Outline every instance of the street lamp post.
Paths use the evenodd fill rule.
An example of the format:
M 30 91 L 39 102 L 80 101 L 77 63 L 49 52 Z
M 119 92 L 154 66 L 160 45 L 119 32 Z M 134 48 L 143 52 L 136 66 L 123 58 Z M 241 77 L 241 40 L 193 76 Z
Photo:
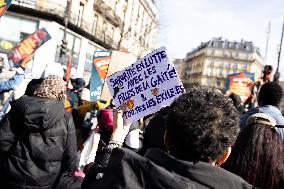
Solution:
M 65 10 L 64 27 L 64 34 L 61 47 L 60 56 L 61 60 L 63 57 L 63 61 L 67 61 L 66 64 L 67 65 L 65 79 L 66 77 L 66 85 L 68 88 L 68 84 L 70 77 L 71 68 L 72 60 L 72 56 L 70 55 L 68 55 L 67 44 L 67 29 L 69 21 L 70 12 L 71 0 L 67 0 L 66 10 Z
M 274 82 L 277 82 L 278 84 L 280 76 L 279 67 L 280 59 L 281 55 L 282 43 L 283 39 L 284 27 L 284 20 L 283 22 L 282 33 L 281 38 L 280 45 L 278 53 L 278 58 L 277 67 L 276 71 L 274 75 Z

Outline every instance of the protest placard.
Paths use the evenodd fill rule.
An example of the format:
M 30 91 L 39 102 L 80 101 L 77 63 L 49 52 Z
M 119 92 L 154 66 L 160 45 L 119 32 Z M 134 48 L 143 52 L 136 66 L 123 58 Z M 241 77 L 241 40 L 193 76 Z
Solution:
M 101 79 L 105 79 L 106 77 L 108 68 L 110 63 L 111 55 L 111 51 L 96 51 L 93 64 L 94 64 Z
M 95 65 L 94 67 L 93 65 L 92 72 L 90 80 L 90 100 L 93 101 L 99 100 L 101 96 L 102 86 L 103 86 L 103 82 L 98 73 L 96 67 L 95 69 Z
M 230 93 L 234 93 L 240 96 L 241 99 L 243 103 L 249 98 L 252 92 L 254 85 L 254 73 L 250 73 L 246 72 L 244 73 L 237 73 L 229 75 L 228 75 L 226 83 L 226 90 L 230 92 Z
M 0 17 L 3 15 L 10 5 L 12 1 L 13 0 L 0 0 Z
M 9 60 L 10 60 L 15 64 L 19 63 L 19 62 L 35 52 L 36 50 L 46 42 L 51 39 L 51 37 L 44 27 L 43 28 L 38 30 L 16 45 L 12 50 L 9 55 Z
M 107 70 L 107 74 L 106 77 L 108 77 L 113 74 L 124 69 L 134 63 L 137 59 L 135 56 L 130 53 L 120 51 L 112 50 L 110 62 Z M 112 98 L 112 94 L 111 96 L 110 91 L 107 84 L 104 83 L 101 91 L 101 95 L 100 98 L 104 100 L 110 101 Z
M 107 78 L 106 80 L 116 106 L 120 106 L 123 102 L 126 103 L 127 107 L 124 115 L 128 123 L 130 123 L 149 114 L 156 112 L 161 108 L 169 105 L 179 96 L 185 92 L 184 88 L 172 63 L 169 59 L 166 53 L 166 49 L 163 47 L 154 51 L 135 63 L 121 71 L 114 74 Z

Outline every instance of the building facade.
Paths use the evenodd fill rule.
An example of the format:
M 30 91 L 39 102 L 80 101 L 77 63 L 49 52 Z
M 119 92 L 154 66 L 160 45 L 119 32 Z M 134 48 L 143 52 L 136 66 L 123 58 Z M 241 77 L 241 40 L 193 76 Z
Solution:
M 12 4 L 4 16 L 0 20 L 0 55 L 9 53 L 13 46 L 38 29 L 45 27 L 52 39 L 37 50 L 34 56 L 33 69 L 34 76 L 39 78 L 47 63 L 58 62 L 62 64 L 66 67 L 66 58 L 62 58 L 61 54 L 62 42 L 65 32 L 64 27 L 66 16 L 68 19 L 68 24 L 66 33 L 67 49 L 67 54 L 72 57 L 72 64 L 71 75 L 78 77 L 83 77 L 87 80 L 90 78 L 94 54 L 96 50 L 121 50 L 130 52 L 138 58 L 153 50 L 155 46 L 157 29 L 157 13 L 154 0 L 67 0 L 37 0 L 13 0 Z
M 184 73 L 185 75 L 185 64 L 184 59 L 175 59 L 173 62 L 176 70 L 178 74 L 181 79 L 185 78 Z
M 201 43 L 199 47 L 188 53 L 187 54 L 184 60 L 184 73 L 182 79 L 184 86 L 187 87 L 196 84 L 216 88 L 223 90 L 225 89 L 226 79 L 229 74 L 238 73 L 248 72 L 255 73 L 255 79 L 257 80 L 261 75 L 263 68 L 263 62 L 258 48 L 254 46 L 252 42 L 244 41 L 239 42 L 224 40 L 220 38 L 215 38 L 205 43 Z

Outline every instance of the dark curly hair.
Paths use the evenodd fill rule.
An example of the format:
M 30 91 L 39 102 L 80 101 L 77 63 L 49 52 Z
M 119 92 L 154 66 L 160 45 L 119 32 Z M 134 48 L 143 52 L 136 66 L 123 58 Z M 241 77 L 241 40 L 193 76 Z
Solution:
M 277 188 L 284 188 L 284 154 L 282 141 L 280 136 L 274 128 L 273 130 L 270 126 L 263 124 L 258 123 L 249 125 L 244 128 L 239 135 L 235 144 L 232 150 L 232 153 L 228 159 L 222 167 L 226 169 L 231 172 L 240 176 L 249 183 L 260 189 Z
M 170 107 L 167 118 L 167 137 L 170 150 L 170 154 L 179 159 L 195 162 L 199 161 L 210 162 L 216 161 L 225 151 L 229 147 L 234 143 L 239 130 L 239 115 L 235 107 L 230 99 L 217 90 L 198 86 L 190 88 L 187 92 L 174 101 Z
M 277 107 L 281 101 L 282 95 L 282 87 L 278 84 L 275 82 L 268 82 L 261 86 L 258 96 L 258 103 L 260 106 L 267 105 L 271 105 Z

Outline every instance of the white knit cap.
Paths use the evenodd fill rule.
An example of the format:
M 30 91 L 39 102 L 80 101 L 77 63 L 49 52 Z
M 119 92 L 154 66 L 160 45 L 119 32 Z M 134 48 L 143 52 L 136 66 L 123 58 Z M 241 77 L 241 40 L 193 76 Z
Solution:
M 64 75 L 64 73 L 63 66 L 61 64 L 53 62 L 54 63 L 49 63 L 46 67 L 45 71 L 44 72 L 44 78 L 45 78 L 51 75 L 55 75 L 58 76 L 63 79 Z
M 81 99 L 81 100 L 90 101 L 90 90 L 86 88 L 83 88 L 79 93 L 79 95 Z

